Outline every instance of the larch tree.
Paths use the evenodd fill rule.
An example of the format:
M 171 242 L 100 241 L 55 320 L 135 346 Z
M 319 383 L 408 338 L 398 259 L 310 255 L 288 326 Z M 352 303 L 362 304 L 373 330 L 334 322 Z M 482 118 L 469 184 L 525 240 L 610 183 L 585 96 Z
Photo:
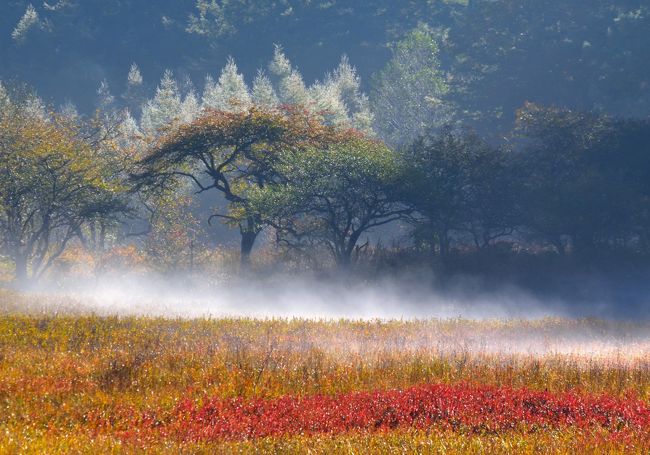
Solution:
M 281 104 L 301 106 L 309 109 L 311 101 L 308 90 L 299 71 L 293 67 L 280 46 L 276 46 L 273 59 L 269 65 L 269 71 L 277 81 L 278 93 L 279 99 Z
M 164 134 L 166 130 L 178 123 L 181 115 L 181 110 L 182 100 L 178 85 L 171 71 L 167 70 L 164 74 L 153 99 L 146 101 L 142 108 L 141 122 L 140 122 L 142 130 L 147 134 L 154 137 Z
M 144 93 L 144 81 L 140 70 L 137 64 L 133 63 L 130 68 L 127 77 L 127 86 L 126 90 L 122 96 L 122 98 L 131 112 L 135 113 L 139 111 L 145 98 Z
M 279 103 L 279 99 L 271 81 L 267 75 L 261 70 L 259 70 L 253 82 L 251 94 L 251 99 L 254 105 L 267 109 L 273 109 L 278 107 Z
M 237 66 L 232 58 L 229 58 L 226 65 L 223 69 L 219 78 L 216 83 L 211 79 L 207 80 L 202 102 L 203 109 L 210 109 L 228 112 L 241 112 L 247 110 L 251 105 L 251 96 L 242 74 L 239 73 Z

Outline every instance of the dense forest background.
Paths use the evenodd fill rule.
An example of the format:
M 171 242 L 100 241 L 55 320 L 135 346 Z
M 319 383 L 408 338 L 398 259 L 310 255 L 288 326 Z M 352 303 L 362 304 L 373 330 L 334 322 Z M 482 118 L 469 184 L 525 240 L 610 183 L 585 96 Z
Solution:
M 425 1 L 357 0 L 312 1 L 308 0 L 197 0 L 141 2 L 130 0 L 54 0 L 47 2 L 8 0 L 0 4 L 0 56 L 0 80 L 16 79 L 29 83 L 48 101 L 58 105 L 70 100 L 85 113 L 95 108 L 97 87 L 105 80 L 117 95 L 126 90 L 126 73 L 133 62 L 141 68 L 145 87 L 152 93 L 166 68 L 172 70 L 179 81 L 187 77 L 201 85 L 205 75 L 217 73 L 231 55 L 247 79 L 252 79 L 259 68 L 264 68 L 273 53 L 273 44 L 280 44 L 308 82 L 319 78 L 346 54 L 358 71 L 366 92 L 371 92 L 372 78 L 390 59 L 392 45 L 420 23 L 427 23 L 436 34 L 441 69 L 450 87 L 445 99 L 454 103 L 458 114 L 486 133 L 511 129 L 515 110 L 527 101 L 582 110 L 595 110 L 623 116 L 645 116 L 650 114 L 650 70 L 646 52 L 650 47 L 650 4 L 641 0 L 429 0 Z M 19 27 L 20 21 L 31 9 L 31 17 Z

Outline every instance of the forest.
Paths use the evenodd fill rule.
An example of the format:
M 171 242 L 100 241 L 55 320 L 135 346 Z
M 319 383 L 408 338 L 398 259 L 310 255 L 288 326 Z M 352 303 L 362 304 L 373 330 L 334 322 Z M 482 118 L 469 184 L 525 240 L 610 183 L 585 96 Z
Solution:
M 13 76 L 29 71 L 22 80 L 7 76 L 0 87 L 2 154 L 0 239 L 8 270 L 20 284 L 38 279 L 52 271 L 90 266 L 97 271 L 136 265 L 161 273 L 194 272 L 212 266 L 231 269 L 272 268 L 317 271 L 361 265 L 379 272 L 407 265 L 479 271 L 492 268 L 495 262 L 514 269 L 561 263 L 642 264 L 650 251 L 650 129 L 647 73 L 642 55 L 649 8 L 629 2 L 602 2 L 584 14 L 576 2 L 439 2 L 369 3 L 243 2 L 198 2 L 192 7 L 137 8 L 128 2 L 79 3 L 65 0 L 36 7 L 13 1 L 3 7 L 17 19 L 4 43 L 7 59 L 1 73 Z M 140 59 L 148 70 L 155 71 L 169 39 L 179 40 L 176 50 L 189 46 L 184 60 L 163 71 L 157 86 L 145 80 L 137 62 L 109 67 L 93 89 L 66 91 L 68 84 L 84 86 L 97 75 L 82 70 L 40 80 L 47 72 L 34 71 L 31 61 L 55 42 L 61 46 L 52 68 L 102 57 L 98 50 L 104 38 L 146 32 L 161 40 Z M 339 63 L 309 81 L 289 58 L 285 45 L 304 61 L 305 73 L 316 74 L 317 64 L 307 49 L 322 47 L 318 56 L 338 52 Z M 264 32 L 270 26 L 281 43 L 254 46 L 239 37 Z M 191 76 L 213 66 L 204 60 L 209 56 L 224 56 L 221 70 L 195 84 Z M 162 15 L 163 29 L 136 27 L 144 14 Z M 246 46 L 242 67 L 259 66 L 249 79 L 229 52 L 238 55 L 238 46 Z M 74 19 L 83 16 L 90 28 L 72 33 Z M 87 48 L 70 38 L 87 34 Z M 119 51 L 135 61 L 137 49 Z M 117 69 L 123 70 L 122 81 L 112 82 Z

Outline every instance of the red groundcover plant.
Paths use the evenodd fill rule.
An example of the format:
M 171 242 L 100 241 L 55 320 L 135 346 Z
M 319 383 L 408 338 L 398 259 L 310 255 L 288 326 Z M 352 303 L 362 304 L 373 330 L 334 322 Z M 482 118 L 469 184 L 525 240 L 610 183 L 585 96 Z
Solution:
M 378 431 L 400 428 L 435 428 L 485 434 L 512 430 L 537 431 L 547 428 L 575 427 L 605 429 L 614 435 L 629 432 L 640 432 L 647 435 L 650 431 L 650 407 L 639 399 L 620 399 L 604 395 L 594 396 L 571 393 L 557 394 L 529 390 L 468 385 L 424 385 L 402 390 L 348 393 L 336 396 L 283 397 L 275 399 L 208 399 L 198 406 L 190 400 L 181 401 L 176 410 L 176 418 L 162 431 L 188 441 L 239 440 L 275 436 L 303 435 L 357 431 Z

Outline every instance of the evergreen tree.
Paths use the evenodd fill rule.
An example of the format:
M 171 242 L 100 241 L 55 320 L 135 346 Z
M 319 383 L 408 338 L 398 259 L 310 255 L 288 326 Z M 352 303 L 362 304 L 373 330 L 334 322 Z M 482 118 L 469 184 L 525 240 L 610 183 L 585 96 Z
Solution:
M 210 78 L 206 82 L 206 86 L 202 102 L 204 108 L 209 108 L 229 112 L 240 112 L 249 108 L 251 104 L 251 96 L 242 74 L 239 73 L 237 66 L 232 58 L 229 58 L 226 65 L 223 69 L 216 85 Z
M 270 72 L 274 75 L 277 80 L 278 92 L 280 102 L 284 104 L 294 105 L 298 105 L 306 107 L 310 106 L 310 98 L 309 93 L 304 83 L 302 76 L 298 70 L 293 68 L 290 62 L 285 55 L 281 47 L 276 45 L 273 59 L 269 66 Z
M 312 85 L 309 90 L 309 94 L 312 101 L 311 110 L 321 118 L 325 124 L 332 125 L 344 125 L 348 123 L 347 109 L 341 98 L 336 81 L 329 77 L 323 82 L 317 82 Z
M 141 73 L 137 64 L 133 63 L 127 76 L 127 87 L 122 97 L 129 109 L 133 112 L 137 111 L 142 106 L 144 98 L 144 93 L 143 78 Z
M 24 41 L 30 29 L 34 26 L 38 26 L 40 23 L 40 21 L 38 13 L 35 9 L 31 3 L 27 7 L 25 12 L 12 32 L 11 36 L 14 41 L 20 43 Z
M 181 107 L 180 120 L 183 123 L 189 123 L 193 121 L 200 113 L 201 109 L 200 104 L 194 90 L 190 90 L 183 100 Z
M 142 134 L 136 120 L 128 109 L 125 109 L 122 122 L 119 124 L 118 139 L 118 145 L 120 150 L 131 151 L 137 150 L 142 144 Z
M 261 69 L 253 82 L 251 97 L 252 101 L 255 105 L 270 109 L 277 107 L 279 100 L 277 95 L 270 80 Z
M 339 65 L 335 71 L 332 77 L 333 82 L 336 86 L 339 98 L 345 107 L 349 121 L 353 127 L 361 131 L 368 133 L 372 132 L 373 115 L 370 109 L 368 97 L 361 91 L 361 81 L 355 69 L 349 62 L 347 56 L 343 56 Z
M 153 98 L 145 103 L 142 108 L 141 127 L 144 133 L 155 136 L 162 133 L 164 129 L 179 121 L 181 116 L 181 108 L 182 102 L 178 86 L 170 70 L 166 70 Z
M 427 130 L 438 128 L 451 120 L 451 109 L 443 99 L 448 92 L 448 88 L 441 70 L 438 55 L 438 47 L 432 30 L 427 25 L 420 25 L 395 46 L 392 58 L 376 77 L 372 99 L 372 110 L 375 115 L 375 128 L 382 139 L 395 146 L 400 146 L 412 141 Z
M 112 94 L 109 87 L 108 82 L 104 79 L 97 90 L 97 108 L 101 111 L 107 113 L 115 110 L 115 98 Z

